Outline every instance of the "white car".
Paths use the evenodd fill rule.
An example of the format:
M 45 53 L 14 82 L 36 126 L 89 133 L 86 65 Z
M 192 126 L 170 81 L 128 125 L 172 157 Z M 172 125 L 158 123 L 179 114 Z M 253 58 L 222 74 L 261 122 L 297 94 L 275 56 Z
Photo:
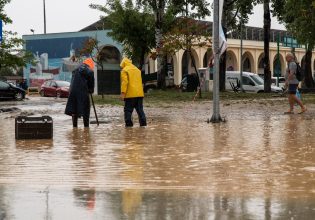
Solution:
M 247 92 L 260 93 L 264 91 L 264 82 L 262 78 L 256 74 L 248 72 L 243 72 L 242 74 L 242 78 L 243 88 L 245 92 Z M 226 90 L 234 90 L 240 87 L 240 72 L 238 71 L 226 71 Z M 275 86 L 271 85 L 271 91 L 277 93 L 283 92 L 282 88 Z
M 285 87 L 285 78 L 283 77 L 279 77 L 279 82 L 278 80 L 278 77 L 271 77 L 271 80 L 272 84 L 270 85 L 275 86 L 277 86 L 277 80 L 279 83 L 278 86 L 278 87 L 283 88 Z

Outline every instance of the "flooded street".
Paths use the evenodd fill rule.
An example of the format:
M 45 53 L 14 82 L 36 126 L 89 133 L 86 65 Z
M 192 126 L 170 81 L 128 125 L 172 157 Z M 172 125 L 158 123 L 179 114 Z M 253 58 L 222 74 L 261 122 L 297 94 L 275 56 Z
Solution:
M 219 124 L 209 124 L 205 122 L 211 115 L 212 103 L 181 104 L 167 108 L 145 108 L 148 119 L 148 127 L 140 128 L 134 114 L 135 127 L 126 129 L 123 124 L 123 107 L 97 106 L 100 119 L 107 122 L 99 126 L 91 125 L 89 129 L 84 129 L 81 119 L 77 129 L 72 128 L 71 118 L 63 114 L 66 100 L 62 99 L 34 97 L 23 102 L 0 102 L 0 108 L 17 107 L 13 112 L 0 113 L 0 219 L 142 219 L 147 220 L 176 219 L 315 219 L 315 213 L 315 122 L 315 109 L 313 105 L 308 106 L 309 111 L 302 115 L 282 115 L 288 106 L 266 103 L 223 103 L 221 109 L 228 122 Z M 54 121 L 54 140 L 15 140 L 14 131 L 14 117 L 21 114 L 26 115 L 50 115 Z

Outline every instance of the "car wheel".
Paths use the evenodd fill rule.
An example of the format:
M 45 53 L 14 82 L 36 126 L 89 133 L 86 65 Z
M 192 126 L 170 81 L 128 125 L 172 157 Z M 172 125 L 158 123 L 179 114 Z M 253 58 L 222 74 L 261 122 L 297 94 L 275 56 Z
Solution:
M 61 97 L 61 93 L 62 92 L 58 91 L 56 93 L 56 98 L 60 98 Z
M 40 92 L 40 96 L 44 97 L 45 95 L 44 91 L 42 89 Z
M 262 90 L 260 90 L 256 93 L 263 93 L 265 91 Z
M 19 101 L 23 100 L 24 96 L 22 92 L 18 92 L 15 94 L 15 98 L 18 102 Z

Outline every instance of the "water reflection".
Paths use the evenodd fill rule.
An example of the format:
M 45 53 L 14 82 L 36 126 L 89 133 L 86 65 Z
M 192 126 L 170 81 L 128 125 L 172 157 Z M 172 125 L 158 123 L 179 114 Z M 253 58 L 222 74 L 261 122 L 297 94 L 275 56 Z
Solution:
M 146 140 L 145 135 L 146 137 L 146 130 L 142 128 L 136 130 L 130 129 L 124 131 L 124 148 L 120 150 L 119 157 L 124 167 L 128 167 L 128 169 L 122 171 L 121 175 L 124 181 L 141 185 L 144 185 L 144 155 L 143 146 L 139 141 L 142 140 Z M 135 214 L 138 210 L 142 203 L 142 190 L 138 189 L 132 189 L 128 188 L 122 190 L 121 194 L 122 198 L 122 202 L 121 200 L 123 214 L 129 218 L 127 219 L 135 219 Z M 136 135 L 140 133 L 141 138 L 137 141 L 133 140 Z
M 44 139 L 42 140 L 16 140 L 16 148 L 20 150 L 31 151 L 39 151 L 37 152 L 48 150 L 52 148 L 54 144 L 53 141 L 54 140 Z
M 187 220 L 204 219 L 215 219 L 219 220 L 224 219 L 276 219 L 312 219 L 315 214 L 315 200 L 311 198 L 269 197 L 234 196 L 223 193 L 219 194 L 213 194 L 206 191 L 166 190 L 142 191 L 140 203 L 132 199 L 139 198 L 137 197 L 125 195 L 127 191 L 99 191 L 92 189 L 83 189 L 76 188 L 71 191 L 51 188 L 48 194 L 45 190 L 41 191 L 31 188 L 7 187 L 1 187 L 0 191 L 2 196 L 0 206 L 0 212 L 5 219 L 15 220 L 26 219 L 109 219 L 115 220 L 122 219 L 141 219 L 152 220 L 159 219 L 163 220 L 172 219 L 183 219 Z M 131 199 L 126 202 L 126 198 Z M 133 205 L 133 201 L 137 204 Z
M 157 115 L 152 114 L 148 128 L 140 128 L 124 129 L 123 118 L 96 127 L 72 129 L 70 118 L 62 117 L 62 112 L 56 113 L 54 120 L 54 140 L 38 140 L 16 141 L 14 137 L 14 119 L 0 119 L 0 217 L 5 216 L 10 219 L 159 219 L 311 219 L 315 214 L 315 137 L 313 133 L 315 126 L 311 117 L 307 115 L 296 115 L 288 116 L 267 112 L 232 112 L 227 123 L 213 125 L 204 123 L 205 111 L 198 109 L 192 113 L 191 109 L 160 109 Z M 106 110 L 108 116 L 119 114 L 115 111 Z
M 95 207 L 96 197 L 96 192 L 94 188 L 86 189 L 77 188 L 73 190 L 75 201 L 75 203 L 80 207 L 84 208 L 88 210 L 93 211 Z

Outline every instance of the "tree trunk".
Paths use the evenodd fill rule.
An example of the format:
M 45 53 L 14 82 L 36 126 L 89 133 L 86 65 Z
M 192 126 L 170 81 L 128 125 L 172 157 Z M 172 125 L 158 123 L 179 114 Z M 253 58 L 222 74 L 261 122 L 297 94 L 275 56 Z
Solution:
M 144 63 L 145 63 L 145 50 L 143 47 L 141 50 L 141 53 L 139 61 L 139 69 L 142 71 Z
M 219 91 L 225 91 L 226 71 L 226 60 L 227 56 L 225 55 L 227 55 L 226 50 L 221 56 L 220 61 L 219 78 Z
M 307 88 L 313 88 L 314 86 L 314 81 L 312 75 L 312 67 L 311 69 L 312 61 L 312 49 L 309 48 L 306 52 L 305 59 L 305 65 L 303 69 L 304 69 L 304 83 Z
M 271 74 L 270 67 L 269 52 L 270 32 L 271 23 L 270 12 L 270 8 L 269 6 L 270 0 L 264 0 L 264 92 L 271 92 Z
M 199 98 L 202 98 L 201 90 L 201 86 L 200 82 L 199 73 L 195 63 L 195 61 L 189 49 L 188 51 L 187 51 L 190 56 L 193 66 L 196 72 L 198 79 L 199 89 L 198 93 L 199 91 Z
M 163 16 L 164 12 L 165 4 L 164 0 L 159 0 L 158 3 L 157 8 L 155 12 L 155 37 L 156 43 L 157 63 L 157 74 L 158 88 L 163 88 L 161 87 L 165 86 L 165 77 L 162 76 L 163 72 L 162 67 L 163 69 L 163 57 L 161 56 L 162 40 L 162 28 Z M 163 80 L 164 77 L 164 82 Z

